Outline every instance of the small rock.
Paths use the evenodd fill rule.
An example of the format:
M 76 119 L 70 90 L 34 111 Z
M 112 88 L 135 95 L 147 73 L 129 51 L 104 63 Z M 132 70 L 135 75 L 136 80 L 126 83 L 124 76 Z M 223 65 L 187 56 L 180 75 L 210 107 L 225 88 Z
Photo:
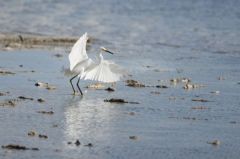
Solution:
M 40 103 L 42 103 L 46 101 L 41 98 L 40 98 L 36 100 Z
M 70 141 L 66 143 L 69 145 L 73 143 Z
M 198 98 L 200 99 L 192 99 L 192 101 L 201 102 L 211 102 L 209 100 Z
M 182 88 L 187 89 L 189 89 L 187 90 L 197 88 L 204 87 L 204 85 L 192 84 L 189 83 L 187 84 Z
M 17 98 L 24 100 L 33 100 L 35 99 L 28 97 L 20 96 Z
M 109 99 L 105 99 L 104 102 L 117 103 L 123 103 L 136 104 L 141 104 L 138 102 L 130 102 L 123 100 L 125 99 L 114 98 L 110 98 L 112 99 L 107 100 Z
M 35 136 L 36 134 L 37 133 L 33 131 L 29 131 L 28 134 L 28 136 Z
M 109 87 L 104 90 L 111 92 L 115 91 L 113 88 Z
M 55 113 L 52 111 L 37 111 L 37 113 L 47 114 L 51 115 Z
M 40 149 L 36 148 L 28 148 L 24 146 L 14 144 L 10 144 L 5 146 L 3 144 L 2 148 L 5 149 L 18 150 L 33 150 L 37 151 Z
M 211 144 L 215 146 L 216 146 L 221 144 L 219 140 L 212 140 L 214 141 L 209 141 L 206 143 Z
M 139 81 L 133 80 L 126 80 L 127 86 L 132 87 L 145 87 L 145 85 L 141 83 L 137 82 Z
M 117 103 L 129 103 L 123 99 L 113 98 L 112 98 L 109 100 L 105 99 L 104 102 Z
M 54 90 L 57 88 L 53 86 L 52 86 L 47 83 L 42 82 L 39 82 L 35 83 L 35 86 L 42 88 L 44 88 L 48 90 Z
M 36 84 L 35 82 L 35 86 L 40 87 L 47 87 L 48 85 L 48 83 L 41 82 L 37 82 Z
M 78 140 L 76 140 L 75 145 L 77 146 L 81 145 L 80 141 Z
M 165 88 L 163 89 L 169 88 L 167 86 L 163 85 L 157 85 L 156 88 Z
M 39 134 L 38 136 L 39 138 L 48 139 L 48 136 L 46 135 Z
M 93 144 L 91 143 L 89 143 L 83 146 L 89 147 L 93 147 Z
M 129 136 L 129 139 L 133 140 L 137 140 L 138 139 L 137 136 Z
M 58 58 L 63 57 L 63 55 L 58 53 L 54 55 L 54 56 Z

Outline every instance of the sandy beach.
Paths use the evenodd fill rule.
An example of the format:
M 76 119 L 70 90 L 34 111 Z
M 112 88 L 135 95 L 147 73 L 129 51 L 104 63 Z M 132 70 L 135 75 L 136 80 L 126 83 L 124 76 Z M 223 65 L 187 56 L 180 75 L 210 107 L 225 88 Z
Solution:
M 92 159 L 163 158 L 171 159 L 175 158 L 200 159 L 204 158 L 235 159 L 239 158 L 240 152 L 240 95 L 240 32 L 236 25 L 240 23 L 239 12 L 239 2 L 228 2 L 204 1 L 196 3 L 192 1 L 180 2 L 176 1 L 168 3 L 164 1 L 155 2 L 142 1 L 138 4 L 131 2 L 124 4 L 110 1 L 80 2 L 72 0 L 68 5 L 63 0 L 55 3 L 40 0 L 33 2 L 24 1 L 18 2 L 0 2 L 0 25 L 0 155 L 0 159 L 26 159 L 34 158 L 69 159 L 88 158 Z M 106 59 L 111 60 L 127 69 L 129 75 L 115 85 L 102 83 L 98 84 L 94 81 L 80 81 L 84 96 L 72 95 L 72 90 L 69 80 L 73 75 L 69 70 L 68 54 L 76 40 L 86 31 L 91 35 L 87 45 L 87 51 L 90 57 L 95 58 L 100 46 L 105 46 L 117 53 L 113 55 L 103 55 Z M 33 8 L 37 3 L 40 7 Z M 23 23 L 30 20 L 30 24 Z M 114 91 L 106 89 L 112 87 Z M 59 9 L 65 9 L 64 13 Z M 69 23 L 75 20 L 77 23 Z M 11 4 L 12 8 L 8 9 Z

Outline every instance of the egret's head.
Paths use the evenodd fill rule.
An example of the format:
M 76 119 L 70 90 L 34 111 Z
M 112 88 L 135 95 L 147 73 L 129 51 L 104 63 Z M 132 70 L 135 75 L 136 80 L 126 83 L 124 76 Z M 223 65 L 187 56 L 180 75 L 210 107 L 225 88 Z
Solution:
M 101 50 L 111 54 L 115 54 L 104 47 L 100 47 Z

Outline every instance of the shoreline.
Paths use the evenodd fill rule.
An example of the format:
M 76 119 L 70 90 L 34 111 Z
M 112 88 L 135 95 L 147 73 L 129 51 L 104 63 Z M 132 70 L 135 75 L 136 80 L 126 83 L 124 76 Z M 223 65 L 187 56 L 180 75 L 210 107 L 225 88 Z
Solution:
M 70 47 L 77 41 L 78 37 L 56 36 L 42 35 L 38 35 L 22 33 L 0 33 L 0 50 L 22 49 L 27 49 L 42 48 L 40 49 L 55 47 Z M 88 41 L 88 44 L 94 40 L 94 39 L 90 37 Z

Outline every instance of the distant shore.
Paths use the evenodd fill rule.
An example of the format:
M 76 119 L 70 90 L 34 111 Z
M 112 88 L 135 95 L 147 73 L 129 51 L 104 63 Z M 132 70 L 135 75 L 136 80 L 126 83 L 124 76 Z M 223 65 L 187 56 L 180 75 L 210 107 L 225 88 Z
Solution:
M 79 37 L 75 37 L 57 36 L 37 35 L 31 34 L 24 34 L 12 33 L 14 34 L 8 33 L 0 33 L 0 50 L 20 49 L 42 48 L 61 47 L 70 47 L 75 43 L 78 38 Z M 94 39 L 92 38 L 91 37 L 88 41 L 88 43 Z

